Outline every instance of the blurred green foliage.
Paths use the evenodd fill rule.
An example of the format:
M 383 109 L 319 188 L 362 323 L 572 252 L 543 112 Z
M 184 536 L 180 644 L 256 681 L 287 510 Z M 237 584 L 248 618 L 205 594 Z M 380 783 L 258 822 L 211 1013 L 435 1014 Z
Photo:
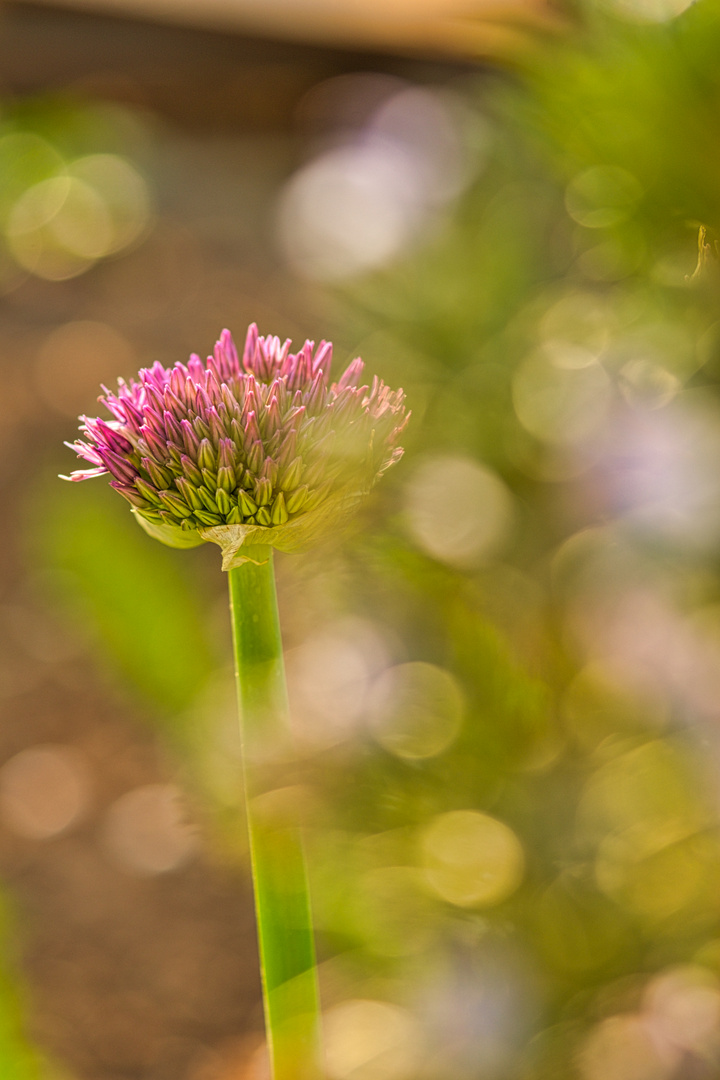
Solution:
M 106 485 L 75 485 L 70 489 L 54 481 L 43 485 L 28 507 L 29 543 L 35 555 L 35 570 L 97 641 L 105 655 L 111 657 L 120 674 L 172 727 L 205 685 L 218 664 L 209 629 L 209 617 L 197 588 L 197 572 L 191 569 L 193 554 L 188 561 L 157 545 L 145 535 Z
M 420 762 L 392 755 L 365 734 L 354 754 L 339 748 L 319 755 L 310 774 L 334 828 L 319 836 L 318 916 L 341 968 L 393 977 L 395 1001 L 441 994 L 432 956 L 482 956 L 493 941 L 511 969 L 515 948 L 525 957 L 532 1008 L 517 988 L 503 1055 L 484 1064 L 481 1007 L 462 1035 L 469 1058 L 453 1056 L 448 1035 L 436 1075 L 602 1080 L 612 1076 L 715 1077 L 719 1066 L 714 1020 L 703 1034 L 673 1033 L 668 1010 L 689 1005 L 695 983 L 706 985 L 717 1009 L 720 859 L 717 813 L 718 532 L 706 516 L 717 503 L 718 287 L 716 233 L 720 212 L 718 43 L 720 5 L 703 0 L 675 19 L 643 26 L 596 7 L 583 8 L 570 35 L 541 47 L 512 87 L 481 79 L 469 98 L 493 131 L 486 166 L 446 224 L 412 255 L 345 292 L 345 332 L 375 371 L 404 386 L 416 411 L 404 464 L 383 482 L 384 524 L 343 558 L 343 576 L 357 586 L 342 588 L 336 600 L 385 628 L 397 661 L 426 660 L 454 674 L 468 707 L 462 733 L 448 750 Z M 513 495 L 514 526 L 498 546 L 464 567 L 442 550 L 429 554 L 407 493 L 426 458 L 451 454 L 490 465 Z M 465 808 L 509 824 L 525 847 L 524 884 L 497 904 L 465 903 L 432 889 L 421 851 L 431 823 Z M 439 531 L 457 505 L 428 490 Z M 697 272 L 699 225 L 707 226 L 707 246 Z M 661 1051 L 644 1042 L 644 1030 L 657 1033 Z
M 561 40 L 541 42 L 516 79 L 464 79 L 454 87 L 489 132 L 485 166 L 447 217 L 411 253 L 321 302 L 335 314 L 341 340 L 361 352 L 370 371 L 405 387 L 414 414 L 404 464 L 388 473 L 354 537 L 341 549 L 278 562 L 300 748 L 278 778 L 308 822 L 328 996 L 389 999 L 420 1018 L 429 1048 L 422 1080 L 713 1079 L 720 1068 L 720 837 L 717 818 L 720 700 L 720 449 L 717 236 L 720 231 L 720 4 L 701 0 L 678 17 L 642 25 L 595 6 L 581 7 Z M 237 760 L 228 733 L 232 706 L 210 677 L 218 665 L 206 633 L 208 587 L 203 553 L 167 552 L 143 536 L 113 493 L 84 485 L 40 494 L 34 513 L 40 563 L 57 573 L 124 673 L 161 714 L 192 716 L 183 736 L 208 793 L 234 815 Z M 427 701 L 407 699 L 398 717 L 377 688 L 393 696 L 392 672 L 410 677 L 424 664 L 449 678 L 464 706 L 459 734 L 434 752 L 408 752 L 381 725 L 428 722 Z M 436 839 L 456 825 L 471 830 L 438 852 Z M 440 461 L 448 482 L 438 487 L 425 466 Z M 472 842 L 472 830 L 495 837 L 492 852 Z M 703 225 L 708 246 L 698 267 L 698 229 Z M 469 488 L 452 495 L 458 475 Z
M 147 132 L 137 115 L 116 105 L 84 102 L 67 97 L 22 100 L 0 112 L 0 284 L 10 291 L 28 274 L 50 280 L 66 280 L 82 274 L 100 259 L 126 248 L 147 230 L 150 220 L 150 197 L 145 181 L 131 161 L 147 152 Z
M 568 180 L 582 169 L 617 167 L 628 171 L 639 183 L 637 206 L 625 219 L 634 218 L 640 239 L 646 244 L 649 257 L 673 242 L 685 244 L 687 227 L 701 223 L 718 228 L 717 171 L 720 166 L 719 123 L 716 105 L 720 88 L 716 59 L 720 40 L 720 10 L 714 0 L 700 0 L 676 19 L 653 25 L 634 24 L 614 17 L 600 6 L 582 5 L 583 25 L 570 43 L 564 42 L 546 52 L 532 72 L 527 107 L 534 134 L 548 137 L 563 173 Z
M 26 1033 L 24 1017 L 25 1009 L 24 995 L 18 985 L 17 974 L 11 961 L 17 936 L 17 929 L 14 916 L 4 900 L 0 913 L 0 937 L 3 962 L 0 968 L 0 1069 L 3 1075 L 19 1080 L 62 1080 L 63 1075 L 47 1062 L 31 1044 Z

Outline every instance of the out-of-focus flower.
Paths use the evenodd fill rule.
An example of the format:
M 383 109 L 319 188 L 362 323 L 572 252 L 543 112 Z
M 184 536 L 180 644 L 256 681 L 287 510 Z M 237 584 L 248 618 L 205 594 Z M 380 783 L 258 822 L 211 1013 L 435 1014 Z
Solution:
M 280 199 L 278 219 L 279 240 L 290 265 L 299 276 L 326 282 L 350 279 L 385 265 L 433 233 L 445 207 L 455 199 L 481 168 L 489 133 L 484 122 L 457 95 L 404 83 L 399 79 L 367 74 L 338 76 L 315 88 L 304 103 L 309 117 L 314 113 L 323 133 L 323 150 L 291 176 Z
M 114 419 L 81 417 L 85 439 L 69 445 L 94 467 L 73 472 L 67 479 L 82 480 L 109 473 L 112 486 L 129 501 L 141 525 L 154 537 L 173 546 L 192 547 L 209 540 L 221 545 L 225 570 L 245 560 L 244 545 L 270 545 L 284 551 L 300 551 L 348 517 L 381 474 L 403 454 L 396 442 L 408 419 L 402 390 L 393 391 L 375 377 L 371 386 L 361 383 L 364 362 L 355 358 L 336 383 L 329 383 L 332 344 L 306 341 L 299 353 L 290 353 L 291 341 L 259 336 L 256 324 L 250 326 L 241 360 L 229 331 L 225 330 L 205 364 L 197 354 L 167 370 L 158 362 L 128 383 L 120 380 L 117 394 L 107 391 L 101 399 Z

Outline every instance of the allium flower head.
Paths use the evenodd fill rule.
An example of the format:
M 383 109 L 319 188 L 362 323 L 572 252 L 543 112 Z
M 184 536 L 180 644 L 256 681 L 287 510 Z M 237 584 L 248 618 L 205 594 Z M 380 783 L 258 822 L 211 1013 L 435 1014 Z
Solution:
M 306 341 L 298 353 L 290 353 L 291 342 L 260 336 L 254 323 L 249 329 L 241 360 L 228 330 L 224 330 L 205 364 L 197 354 L 167 370 L 158 362 L 127 383 L 119 379 L 117 394 L 104 389 L 101 399 L 113 419 L 81 417 L 84 438 L 69 446 L 94 467 L 74 472 L 67 478 L 76 481 L 110 473 L 112 486 L 129 501 L 140 523 L 150 534 L 174 546 L 189 547 L 209 540 L 221 545 L 225 570 L 244 561 L 244 545 L 270 545 L 285 551 L 299 551 L 350 515 L 378 477 L 403 454 L 396 442 L 408 419 L 402 390 L 392 391 L 375 377 L 370 386 L 362 383 L 363 361 L 354 359 L 337 382 L 329 383 L 332 344 Z

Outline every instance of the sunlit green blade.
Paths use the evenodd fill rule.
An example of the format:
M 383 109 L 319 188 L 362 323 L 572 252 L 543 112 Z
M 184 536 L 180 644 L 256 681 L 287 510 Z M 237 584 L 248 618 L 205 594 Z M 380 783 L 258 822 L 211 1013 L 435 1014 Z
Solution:
M 187 567 L 188 553 L 176 554 L 150 542 L 134 524 L 123 505 L 106 486 L 74 484 L 70 499 L 64 490 L 40 484 L 27 503 L 27 541 L 37 572 L 50 574 L 49 583 L 57 589 L 60 601 L 72 607 L 104 646 L 126 679 L 157 706 L 162 717 L 171 714 L 176 731 L 178 714 L 188 706 L 207 683 L 213 671 L 215 659 L 209 645 L 202 602 L 193 587 L 193 578 Z M 112 572 L 108 573 L 108 559 L 112 564 Z
M 305 862 L 299 829 L 284 807 L 282 792 L 273 791 L 272 766 L 288 745 L 288 706 L 271 547 L 247 548 L 251 560 L 229 571 L 230 593 L 243 750 L 245 785 L 257 918 L 266 1025 L 273 1080 L 317 1080 L 321 1077 L 319 1007 L 313 934 Z

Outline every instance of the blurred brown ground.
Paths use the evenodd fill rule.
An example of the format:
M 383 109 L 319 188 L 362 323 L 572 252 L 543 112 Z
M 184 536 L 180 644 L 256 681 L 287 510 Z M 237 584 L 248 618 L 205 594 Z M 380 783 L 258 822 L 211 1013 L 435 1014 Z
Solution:
M 275 39 L 341 47 L 378 49 L 394 55 L 405 53 L 445 58 L 450 57 L 509 59 L 525 44 L 528 30 L 554 30 L 563 24 L 563 5 L 552 0 L 304 0 L 301 4 L 288 0 L 34 0 L 39 5 L 73 9 L 257 35 Z
M 72 280 L 52 283 L 28 277 L 0 297 L 0 651 L 0 766 L 25 751 L 46 745 L 74 752 L 88 777 L 89 795 L 76 825 L 49 839 L 32 839 L 0 823 L 0 875 L 14 903 L 20 931 L 19 963 L 27 981 L 29 1023 L 33 1039 L 80 1080 L 239 1080 L 262 1027 L 253 918 L 248 882 L 238 870 L 221 865 L 208 844 L 169 872 L 143 875 L 113 862 L 104 843 L 109 809 L 127 792 L 176 781 L 175 770 L 131 698 L 96 668 L 81 644 L 75 649 L 65 627 L 39 608 L 18 534 L 27 486 L 51 449 L 76 430 L 73 420 L 38 394 L 38 355 L 51 332 L 78 319 L 107 324 L 123 338 L 140 365 L 156 359 L 172 363 L 193 348 L 209 349 L 219 329 L 228 323 L 240 332 L 251 318 L 298 337 L 312 322 L 309 293 L 282 273 L 268 244 L 273 196 L 294 161 L 294 114 L 305 90 L 329 76 L 359 69 L 428 76 L 428 64 L 247 38 L 21 4 L 6 4 L 0 18 L 0 90 L 7 101 L 50 92 L 121 102 L 142 109 L 153 132 L 153 181 L 158 201 L 158 223 L 143 245 Z M 90 408 L 99 379 L 92 364 L 79 395 Z

